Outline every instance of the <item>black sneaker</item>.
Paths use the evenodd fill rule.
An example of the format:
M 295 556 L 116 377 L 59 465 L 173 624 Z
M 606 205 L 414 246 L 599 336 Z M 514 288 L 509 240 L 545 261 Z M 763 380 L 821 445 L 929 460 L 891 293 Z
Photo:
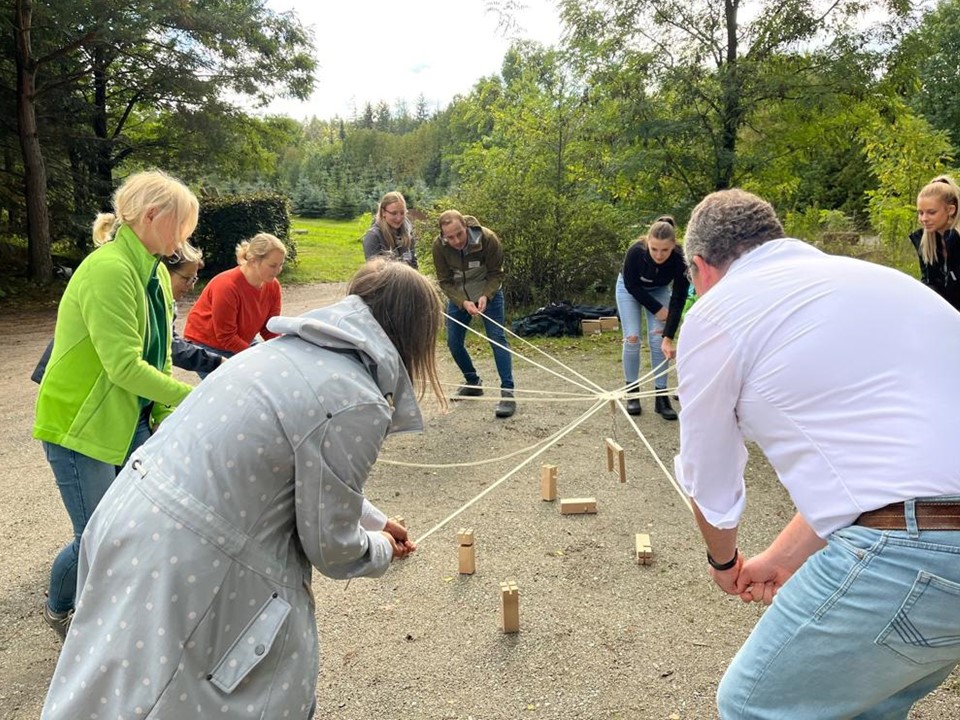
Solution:
M 508 418 L 514 415 L 516 408 L 516 403 L 514 399 L 514 394 L 512 390 L 501 390 L 501 399 L 498 403 L 495 410 L 495 416 L 498 418 Z
M 638 416 L 642 414 L 642 409 L 641 404 L 639 399 L 635 398 L 629 398 L 626 403 L 626 409 L 628 414 L 634 416 Z
M 482 380 L 478 379 L 474 385 L 467 384 L 461 385 L 456 392 L 456 397 L 475 397 L 483 395 Z

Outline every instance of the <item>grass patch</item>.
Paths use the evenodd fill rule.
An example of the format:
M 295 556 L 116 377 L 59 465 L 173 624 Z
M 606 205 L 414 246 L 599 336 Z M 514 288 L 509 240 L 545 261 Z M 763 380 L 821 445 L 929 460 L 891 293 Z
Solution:
M 342 221 L 324 219 L 292 218 L 291 234 L 297 245 L 297 261 L 285 267 L 280 279 L 282 283 L 298 284 L 320 282 L 344 282 L 350 279 L 364 261 L 361 239 L 370 226 L 371 220 L 369 213 L 354 219 Z

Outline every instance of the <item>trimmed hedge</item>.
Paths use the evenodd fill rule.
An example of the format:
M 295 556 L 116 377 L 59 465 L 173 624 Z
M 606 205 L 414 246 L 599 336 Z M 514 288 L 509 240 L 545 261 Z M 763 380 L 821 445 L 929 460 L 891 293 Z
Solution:
M 267 192 L 259 192 L 252 194 L 201 198 L 198 226 L 192 237 L 192 242 L 203 251 L 204 259 L 203 277 L 208 278 L 218 273 L 236 266 L 235 246 L 261 232 L 271 233 L 280 239 L 287 248 L 287 259 L 289 263 L 296 260 L 296 244 L 290 236 L 290 201 L 283 195 Z

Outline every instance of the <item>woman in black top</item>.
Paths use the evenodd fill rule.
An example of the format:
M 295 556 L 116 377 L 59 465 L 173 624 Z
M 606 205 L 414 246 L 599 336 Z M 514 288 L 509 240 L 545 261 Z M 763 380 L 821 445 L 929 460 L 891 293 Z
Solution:
M 950 176 L 939 176 L 926 185 L 920 192 L 917 199 L 918 219 L 922 227 L 909 236 L 918 253 L 921 273 L 921 281 L 942 296 L 956 309 L 960 310 L 960 236 L 956 228 L 960 203 L 960 191 Z
M 665 420 L 676 420 L 677 416 L 666 393 L 668 361 L 675 357 L 674 339 L 688 292 L 687 266 L 681 249 L 677 246 L 674 218 L 662 215 L 650 228 L 645 238 L 638 239 L 627 251 L 622 270 L 617 281 L 616 297 L 621 326 L 624 335 L 622 362 L 626 385 L 637 390 L 640 365 L 640 348 L 641 316 L 646 315 L 652 367 L 656 374 L 654 385 L 658 392 L 655 402 L 655 409 Z M 642 411 L 639 399 L 633 396 L 627 400 L 627 410 L 632 415 L 640 415 Z

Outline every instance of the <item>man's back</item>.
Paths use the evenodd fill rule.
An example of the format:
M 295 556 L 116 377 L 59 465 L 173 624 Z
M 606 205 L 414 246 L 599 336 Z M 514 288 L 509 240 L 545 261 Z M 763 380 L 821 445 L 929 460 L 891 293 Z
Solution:
M 908 498 L 944 494 L 944 486 L 960 494 L 960 444 L 954 440 L 954 421 L 960 408 L 960 315 L 934 293 L 900 272 L 856 260 L 829 256 L 797 240 L 770 241 L 740 258 L 688 314 L 681 338 L 678 362 L 683 408 L 682 443 L 712 455 L 720 462 L 716 509 L 722 514 L 736 483 L 743 450 L 728 447 L 737 425 L 745 438 L 755 440 L 769 458 L 798 506 L 821 536 L 850 522 L 863 510 Z M 700 422 L 715 424 L 719 416 L 732 425 L 725 437 L 710 430 L 713 440 L 702 440 Z

